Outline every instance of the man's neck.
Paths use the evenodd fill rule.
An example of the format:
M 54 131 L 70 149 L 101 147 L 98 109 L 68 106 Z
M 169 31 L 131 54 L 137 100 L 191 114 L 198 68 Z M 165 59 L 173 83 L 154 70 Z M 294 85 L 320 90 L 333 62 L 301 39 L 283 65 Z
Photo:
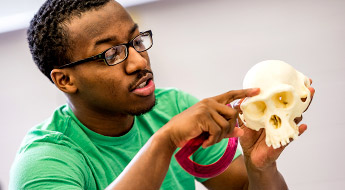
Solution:
M 126 114 L 106 114 L 95 111 L 94 110 L 76 106 L 69 102 L 68 104 L 71 109 L 80 122 L 86 126 L 86 127 L 95 132 L 102 135 L 107 136 L 113 136 L 111 137 L 121 136 L 127 133 L 131 128 L 133 124 L 134 120 L 134 116 Z

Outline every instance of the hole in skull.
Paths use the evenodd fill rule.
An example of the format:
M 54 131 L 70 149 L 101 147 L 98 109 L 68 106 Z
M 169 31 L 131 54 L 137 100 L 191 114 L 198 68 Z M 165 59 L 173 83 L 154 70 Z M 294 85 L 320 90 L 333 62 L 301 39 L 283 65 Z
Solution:
M 272 100 L 277 108 L 287 108 L 292 105 L 293 101 L 293 97 L 292 93 L 288 91 L 286 91 L 278 93 L 273 96 L 272 95 Z
M 254 119 L 258 119 L 262 117 L 265 113 L 266 109 L 266 105 L 265 102 L 261 101 L 256 101 L 258 102 L 255 102 L 248 104 L 246 108 L 245 108 L 247 113 L 247 117 L 248 116 Z
M 307 100 L 307 97 L 303 98 L 301 98 L 301 101 L 304 102 Z
M 269 122 L 270 122 L 271 125 L 276 129 L 280 128 L 281 126 L 281 121 L 280 117 L 279 117 L 276 115 L 272 115 Z

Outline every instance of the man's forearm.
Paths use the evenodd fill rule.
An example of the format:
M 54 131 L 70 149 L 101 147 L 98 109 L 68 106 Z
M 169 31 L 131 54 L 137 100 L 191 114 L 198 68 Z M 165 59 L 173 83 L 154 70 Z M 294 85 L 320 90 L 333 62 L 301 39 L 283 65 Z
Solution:
M 176 149 L 175 145 L 169 141 L 167 134 L 166 136 L 163 132 L 159 131 L 154 135 L 153 135 L 127 166 L 121 174 L 116 179 L 107 189 L 159 189 L 165 177 L 168 170 L 172 155 Z
M 263 170 L 259 170 L 252 167 L 251 164 L 247 163 L 246 162 L 246 166 L 248 175 L 248 179 L 249 183 L 246 189 L 251 190 L 287 190 L 288 188 L 286 183 L 283 177 L 279 171 L 278 171 L 275 163 L 271 166 Z

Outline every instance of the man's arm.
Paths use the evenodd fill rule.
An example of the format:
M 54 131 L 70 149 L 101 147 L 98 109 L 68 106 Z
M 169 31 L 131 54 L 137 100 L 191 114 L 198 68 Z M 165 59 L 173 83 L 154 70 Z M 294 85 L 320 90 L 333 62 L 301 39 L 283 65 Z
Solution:
M 225 189 L 229 190 L 234 189 L 239 190 L 248 188 L 248 176 L 244 162 L 243 156 L 241 155 L 234 159 L 229 166 L 224 172 L 219 175 L 204 182 L 203 183 L 204 186 L 211 190 L 213 189 L 222 190 L 220 189 Z
M 170 139 L 168 139 L 169 135 L 164 133 L 168 132 L 163 130 L 155 132 L 156 134 L 152 136 L 144 146 L 137 154 L 116 179 L 116 180 L 107 187 L 108 190 L 113 189 L 159 189 L 167 173 L 172 156 L 177 147 L 173 144 L 172 144 Z
M 240 156 L 234 160 L 230 165 L 226 171 L 219 175 L 215 177 L 204 182 L 203 183 L 208 189 L 213 190 L 237 190 L 244 189 L 242 190 L 252 189 L 250 190 L 262 189 L 267 190 L 272 189 L 283 190 L 288 188 L 283 177 L 279 172 L 275 165 L 265 171 L 254 170 L 246 167 L 245 162 L 243 156 Z
M 238 128 L 234 128 L 238 114 L 236 110 L 226 105 L 236 99 L 257 95 L 259 91 L 258 89 L 230 91 L 224 94 L 211 98 L 203 100 L 194 105 L 171 119 L 168 123 L 155 133 L 116 179 L 107 189 L 159 189 L 163 181 L 168 170 L 171 158 L 174 152 L 177 148 L 182 146 L 189 140 L 198 136 L 203 132 L 207 132 L 211 135 L 202 145 L 204 148 L 212 145 L 227 137 L 238 136 L 242 134 L 242 130 Z

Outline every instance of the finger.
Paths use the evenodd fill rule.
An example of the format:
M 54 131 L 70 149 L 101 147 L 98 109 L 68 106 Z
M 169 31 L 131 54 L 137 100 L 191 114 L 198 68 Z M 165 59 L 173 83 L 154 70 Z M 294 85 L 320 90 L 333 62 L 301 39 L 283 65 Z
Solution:
M 309 89 L 311 93 L 311 97 L 313 97 L 315 93 L 315 89 L 312 87 L 308 87 L 308 89 Z
M 241 131 L 236 131 L 236 133 L 232 134 L 235 127 L 237 118 L 238 116 L 238 112 L 234 109 L 226 105 L 220 104 L 214 101 L 209 101 L 208 104 L 215 109 L 211 110 L 210 109 L 210 113 L 214 122 L 215 123 L 212 122 L 214 128 L 209 128 L 210 137 L 212 136 L 209 141 L 205 144 L 205 146 L 209 146 L 216 143 L 220 142 L 223 138 L 226 138 L 229 134 L 236 135 L 241 135 Z
M 223 105 L 224 104 L 219 104 L 217 111 L 223 115 L 228 122 L 230 126 L 230 131 L 228 131 L 225 137 L 228 137 L 230 133 L 233 136 L 241 135 L 241 133 L 237 134 L 237 132 L 233 134 L 234 129 L 239 127 L 238 121 L 238 117 L 239 113 L 238 110 L 232 107 L 231 104 Z
M 305 124 L 301 124 L 299 127 L 299 136 L 303 134 L 307 129 L 307 125 Z
M 212 111 L 211 114 L 214 120 L 220 129 L 221 130 L 219 138 L 217 139 L 217 143 L 221 141 L 224 138 L 230 133 L 231 133 L 234 127 L 234 124 L 232 124 L 221 115 L 217 112 L 216 111 Z
M 239 138 L 242 148 L 243 146 L 247 150 L 254 148 L 256 144 L 257 145 L 261 143 L 259 142 L 265 142 L 265 129 L 262 128 L 257 131 L 255 130 L 253 130 L 244 125 L 241 125 L 240 128 L 244 131 L 244 135 Z
M 235 90 L 229 91 L 223 94 L 213 97 L 213 99 L 220 103 L 225 104 L 227 104 L 233 101 L 234 100 L 243 98 L 247 97 L 251 97 L 259 94 L 260 90 L 259 88 L 252 88 L 254 89 L 249 89 Z
M 235 122 L 234 126 L 235 125 L 232 131 L 233 132 L 231 132 L 228 134 L 227 134 L 226 138 L 236 137 L 240 137 L 244 135 L 245 132 L 244 131 L 240 126 L 243 125 L 243 124 L 239 118 L 238 117 L 235 121 Z
M 207 101 L 208 106 L 213 108 L 216 112 L 216 113 L 211 112 L 215 115 L 217 112 L 217 115 L 219 115 L 223 118 L 228 122 L 231 124 L 229 125 L 235 126 L 236 120 L 238 117 L 238 111 L 235 109 L 229 104 L 226 105 L 222 104 L 219 103 L 211 99 L 208 100 L 210 101 Z
M 298 127 L 299 133 L 298 137 L 299 136 L 302 135 L 307 129 L 307 125 L 306 124 L 302 124 Z M 291 138 L 290 139 L 289 138 L 290 142 L 284 146 L 280 147 L 281 148 L 286 148 L 290 143 L 291 145 L 292 140 L 293 141 L 295 140 Z
M 226 105 L 215 102 L 212 104 L 214 104 L 213 106 L 215 110 L 227 120 L 236 119 L 238 116 L 238 110 L 237 110 L 233 108 L 232 107 L 232 106 L 228 104 Z
M 204 142 L 203 147 L 211 146 L 212 145 L 219 142 L 224 138 L 230 133 L 232 132 L 234 127 L 235 127 L 236 120 L 238 116 L 238 112 L 234 109 L 226 105 L 219 103 L 213 99 L 212 98 L 208 98 L 201 101 L 202 103 L 207 109 L 209 113 L 209 117 L 204 120 L 201 125 L 203 131 L 207 131 L 210 135 L 208 139 Z
M 225 138 L 232 137 L 238 137 L 243 135 L 244 134 L 243 130 L 238 128 L 234 126 L 236 124 L 227 124 L 227 127 L 226 127 L 219 125 L 215 122 L 211 125 L 209 125 L 209 128 L 205 131 L 208 131 L 209 135 L 209 137 L 207 140 L 206 139 L 202 145 L 203 148 L 206 148 L 215 144 L 219 142 Z M 230 131 L 230 133 L 228 129 L 232 129 Z M 235 129 L 237 130 L 234 130 Z
M 206 139 L 202 145 L 203 148 L 206 148 L 216 143 L 220 137 L 221 133 L 221 129 L 218 125 L 213 119 L 214 118 L 211 118 L 207 120 L 209 121 L 204 122 L 205 124 L 201 126 L 203 131 L 208 132 L 209 134 L 209 136 L 207 140 Z
M 244 134 L 244 130 L 240 128 L 236 127 L 235 127 L 231 133 L 230 133 L 226 136 L 224 137 L 227 138 L 238 137 L 242 137 Z

